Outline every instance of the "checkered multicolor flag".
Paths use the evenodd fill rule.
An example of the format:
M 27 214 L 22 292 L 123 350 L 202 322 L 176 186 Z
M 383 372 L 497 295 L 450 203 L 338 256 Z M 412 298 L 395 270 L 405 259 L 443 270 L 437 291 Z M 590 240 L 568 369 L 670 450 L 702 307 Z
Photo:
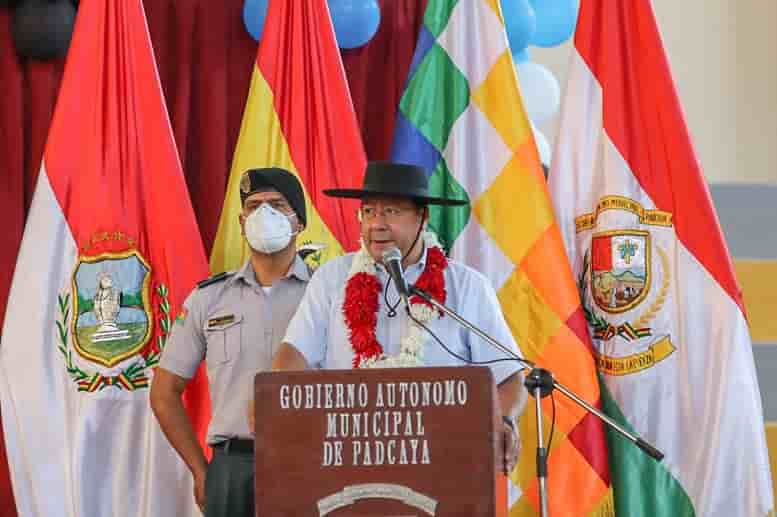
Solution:
M 429 0 L 406 88 L 400 103 L 392 157 L 397 161 L 422 165 L 432 172 L 430 183 L 434 194 L 469 198 L 470 207 L 433 209 L 429 221 L 454 258 L 482 271 L 495 286 L 507 320 L 526 357 L 553 371 L 558 379 L 588 400 L 599 402 L 599 388 L 584 315 L 551 205 L 528 118 L 523 108 L 498 0 Z M 550 510 L 553 515 L 612 515 L 605 437 L 600 423 L 561 396 L 557 396 L 555 432 L 549 457 Z M 526 411 L 520 424 L 523 447 L 519 465 L 508 480 L 510 516 L 539 515 L 535 466 L 536 424 L 533 411 Z M 544 400 L 544 430 L 550 429 L 551 400 Z

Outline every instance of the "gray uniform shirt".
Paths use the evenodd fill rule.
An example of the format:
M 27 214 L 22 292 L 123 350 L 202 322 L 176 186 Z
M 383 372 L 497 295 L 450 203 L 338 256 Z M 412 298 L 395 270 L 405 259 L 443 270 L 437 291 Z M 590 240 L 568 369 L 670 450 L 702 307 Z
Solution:
M 258 282 L 250 261 L 228 278 L 194 290 L 184 302 L 184 309 L 174 325 L 161 359 L 160 367 L 186 379 L 192 378 L 202 360 L 206 360 L 212 408 L 212 417 L 208 430 L 207 443 L 214 444 L 232 437 L 250 438 L 246 412 L 247 404 L 253 397 L 253 378 L 257 372 L 270 370 L 272 357 L 279 347 L 290 320 L 297 308 L 310 278 L 310 270 L 298 255 L 288 274 L 274 284 L 267 294 Z

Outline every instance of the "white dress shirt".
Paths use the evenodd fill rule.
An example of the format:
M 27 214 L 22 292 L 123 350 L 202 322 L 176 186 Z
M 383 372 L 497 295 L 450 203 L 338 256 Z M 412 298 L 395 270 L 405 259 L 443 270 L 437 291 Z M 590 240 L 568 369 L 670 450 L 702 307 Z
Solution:
M 305 358 L 310 367 L 329 369 L 352 369 L 354 355 L 343 313 L 343 305 L 346 285 L 355 253 L 351 253 L 331 260 L 320 267 L 314 274 L 297 311 L 289 324 L 284 341 L 295 347 Z M 517 345 L 506 323 L 494 290 L 484 275 L 467 266 L 449 259 L 444 275 L 446 294 L 446 305 L 505 346 L 520 355 Z M 447 315 L 433 320 L 427 325 L 446 346 L 458 355 L 470 361 L 480 362 L 507 358 L 506 354 L 463 327 Z M 396 316 L 390 317 L 390 308 L 384 300 L 385 287 L 390 278 L 382 266 L 377 266 L 377 277 L 382 286 L 377 314 L 376 336 L 387 355 L 398 355 L 401 340 L 406 336 L 411 321 L 401 303 L 396 306 Z M 424 346 L 423 359 L 426 366 L 448 366 L 467 364 L 450 354 L 430 335 Z M 498 384 L 521 368 L 516 361 L 501 361 L 489 365 Z M 424 269 L 427 255 L 425 249 L 419 262 L 408 267 L 405 276 L 409 284 L 416 282 Z M 394 286 L 391 282 L 387 294 L 391 307 L 401 300 Z

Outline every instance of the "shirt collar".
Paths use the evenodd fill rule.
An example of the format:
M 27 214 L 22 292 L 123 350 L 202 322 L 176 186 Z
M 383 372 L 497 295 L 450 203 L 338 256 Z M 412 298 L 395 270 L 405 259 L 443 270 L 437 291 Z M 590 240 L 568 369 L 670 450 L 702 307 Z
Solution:
M 294 277 L 303 282 L 308 282 L 311 276 L 310 269 L 301 257 L 295 253 L 295 257 L 289 270 L 284 278 Z M 250 260 L 249 258 L 244 264 L 236 273 L 234 276 L 234 281 L 241 280 L 241 279 L 251 286 L 261 287 L 257 279 Z
M 427 255 L 428 249 L 426 243 L 422 242 L 423 250 L 422 248 L 422 253 L 419 259 L 415 264 L 411 264 L 407 269 L 410 270 L 418 268 L 421 272 L 425 269 L 428 253 Z
M 295 254 L 295 259 L 286 277 L 294 276 L 299 280 L 304 282 L 308 282 L 311 277 L 311 272 L 309 267 L 300 256 L 299 254 Z
M 249 258 L 244 264 L 236 273 L 233 278 L 235 282 L 236 281 L 242 280 L 250 285 L 259 286 L 250 260 Z
M 426 244 L 422 241 L 422 253 L 419 259 L 416 263 L 410 265 L 405 269 L 404 269 L 406 273 L 413 273 L 417 271 L 419 275 L 425 268 L 428 254 L 427 253 L 427 248 Z M 376 263 L 376 270 L 382 274 L 387 274 L 385 267 L 380 263 Z

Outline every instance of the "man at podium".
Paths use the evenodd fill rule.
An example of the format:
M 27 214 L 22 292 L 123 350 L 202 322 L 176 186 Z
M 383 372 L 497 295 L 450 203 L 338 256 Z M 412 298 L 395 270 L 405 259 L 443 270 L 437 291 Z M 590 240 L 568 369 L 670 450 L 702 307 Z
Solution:
M 390 162 L 370 162 L 367 167 L 362 189 L 332 189 L 323 191 L 329 196 L 361 199 L 359 217 L 362 241 L 361 250 L 326 262 L 315 273 L 296 313 L 289 324 L 284 341 L 273 359 L 273 370 L 298 370 L 312 368 L 336 369 L 382 367 L 442 366 L 474 364 L 488 364 L 498 386 L 506 449 L 504 471 L 511 472 L 517 460 L 519 441 L 515 422 L 527 399 L 519 364 L 416 296 L 409 297 L 407 307 L 384 265 L 384 256 L 387 252 L 400 254 L 406 282 L 424 290 L 517 354 L 519 350 L 502 314 L 494 289 L 483 275 L 469 267 L 447 258 L 434 234 L 426 228 L 429 218 L 429 205 L 465 205 L 468 201 L 429 196 L 427 173 L 422 167 Z

